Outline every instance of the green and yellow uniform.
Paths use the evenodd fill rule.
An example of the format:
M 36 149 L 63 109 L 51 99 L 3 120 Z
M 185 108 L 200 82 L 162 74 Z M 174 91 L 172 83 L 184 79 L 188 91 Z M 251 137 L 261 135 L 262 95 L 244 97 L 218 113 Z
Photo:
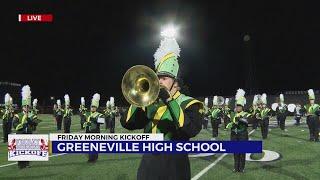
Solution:
M 63 113 L 64 133 L 70 133 L 71 122 L 71 118 L 73 114 L 72 109 L 70 108 L 65 108 Z
M 149 106 L 141 108 L 133 105 L 130 106 L 126 114 L 122 116 L 120 121 L 123 127 L 130 130 L 139 129 L 144 129 L 144 133 L 164 133 L 164 140 L 189 140 L 189 138 L 196 136 L 201 130 L 203 108 L 203 104 L 199 101 L 191 97 L 186 96 L 177 91 L 170 102 L 169 100 L 168 105 L 167 105 L 160 100 Z M 186 179 L 183 177 L 189 177 L 190 173 L 189 160 L 187 154 L 167 155 L 169 154 L 144 154 L 138 171 L 138 179 L 148 179 L 152 177 L 157 177 L 166 172 L 167 176 L 173 179 Z
M 3 136 L 3 141 L 5 144 L 8 140 L 8 134 L 11 134 L 12 130 L 12 123 L 13 117 L 14 115 L 12 106 L 6 106 L 5 109 L 2 109 L 0 114 L 2 115 L 0 116 L 2 120 Z
M 310 136 L 310 141 L 319 141 L 319 126 L 320 106 L 317 104 L 308 104 L 304 106 L 303 111 L 306 113 L 307 119 L 306 119 L 309 130 Z
M 219 124 L 221 123 L 221 119 L 223 116 L 223 112 L 221 108 L 217 107 L 213 107 L 211 110 L 211 115 L 210 119 L 211 119 L 212 130 L 212 134 L 213 138 L 216 138 L 218 136 L 218 132 Z
M 80 121 L 81 129 L 84 129 L 85 128 L 84 124 L 86 121 L 86 117 L 87 107 L 86 109 L 85 105 L 80 105 L 79 109 Z

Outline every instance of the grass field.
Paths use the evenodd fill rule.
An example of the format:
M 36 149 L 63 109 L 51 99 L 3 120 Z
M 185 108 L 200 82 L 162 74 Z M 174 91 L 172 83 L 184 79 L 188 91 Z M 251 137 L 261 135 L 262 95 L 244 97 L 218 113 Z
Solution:
M 232 172 L 233 166 L 233 158 L 232 154 L 220 154 L 203 157 L 190 157 L 191 169 L 192 177 L 199 177 L 199 179 L 257 179 L 261 180 L 266 179 L 320 179 L 320 143 L 308 142 L 308 130 L 305 124 L 297 127 L 292 125 L 287 127 L 288 131 L 284 136 L 279 128 L 271 128 L 268 139 L 263 142 L 263 149 L 277 152 L 282 156 L 279 160 L 268 162 L 251 162 L 247 161 L 245 172 L 240 174 Z M 82 154 L 74 154 L 52 156 L 48 162 L 31 162 L 31 168 L 20 170 L 14 162 L 7 162 L 7 144 L 0 142 L 0 179 L 61 179 L 117 179 L 121 180 L 130 179 L 135 179 L 138 166 L 142 155 L 136 154 L 100 154 L 97 163 L 93 164 L 88 164 L 86 155 Z M 44 121 L 39 125 L 36 133 L 40 134 L 42 133 L 57 132 L 55 123 L 51 115 L 38 115 Z M 206 130 L 202 130 L 194 140 L 207 140 L 211 138 L 211 128 Z M 74 116 L 72 120 L 71 132 L 80 132 L 80 121 L 78 116 Z M 219 135 L 219 140 L 229 140 L 230 131 L 225 131 L 220 128 Z M 261 130 L 255 130 L 249 137 L 254 140 L 261 140 Z M 121 127 L 120 123 L 116 121 L 116 133 L 123 133 L 130 132 Z M 103 128 L 101 132 L 107 132 Z M 287 117 L 288 123 L 291 118 Z M 0 130 L 2 137 L 2 126 Z

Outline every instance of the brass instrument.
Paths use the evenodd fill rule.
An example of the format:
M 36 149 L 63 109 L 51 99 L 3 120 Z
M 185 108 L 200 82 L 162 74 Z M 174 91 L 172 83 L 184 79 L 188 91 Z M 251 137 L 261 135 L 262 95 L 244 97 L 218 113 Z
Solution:
M 122 92 L 126 100 L 131 104 L 140 107 L 145 107 L 153 103 L 157 100 L 160 90 L 161 86 L 160 86 L 158 77 L 156 73 L 150 68 L 146 66 L 142 65 L 137 65 L 132 67 L 125 73 L 123 77 L 121 86 Z

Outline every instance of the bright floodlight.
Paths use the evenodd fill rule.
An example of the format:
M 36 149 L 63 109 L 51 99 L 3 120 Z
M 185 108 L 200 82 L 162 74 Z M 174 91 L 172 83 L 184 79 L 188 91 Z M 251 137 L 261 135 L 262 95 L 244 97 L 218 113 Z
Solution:
M 172 25 L 169 25 L 165 27 L 161 32 L 161 36 L 169 38 L 176 38 L 177 36 L 177 28 Z

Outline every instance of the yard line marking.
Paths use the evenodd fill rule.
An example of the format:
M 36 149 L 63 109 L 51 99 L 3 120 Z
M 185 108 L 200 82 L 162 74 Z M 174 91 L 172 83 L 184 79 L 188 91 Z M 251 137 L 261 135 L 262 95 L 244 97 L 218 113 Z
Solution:
M 210 164 L 196 175 L 190 180 L 197 180 L 202 176 L 213 167 L 225 157 L 228 153 L 225 153 L 223 154 L 217 159 L 212 163 Z M 249 132 L 249 136 L 250 135 L 256 130 L 253 130 Z

